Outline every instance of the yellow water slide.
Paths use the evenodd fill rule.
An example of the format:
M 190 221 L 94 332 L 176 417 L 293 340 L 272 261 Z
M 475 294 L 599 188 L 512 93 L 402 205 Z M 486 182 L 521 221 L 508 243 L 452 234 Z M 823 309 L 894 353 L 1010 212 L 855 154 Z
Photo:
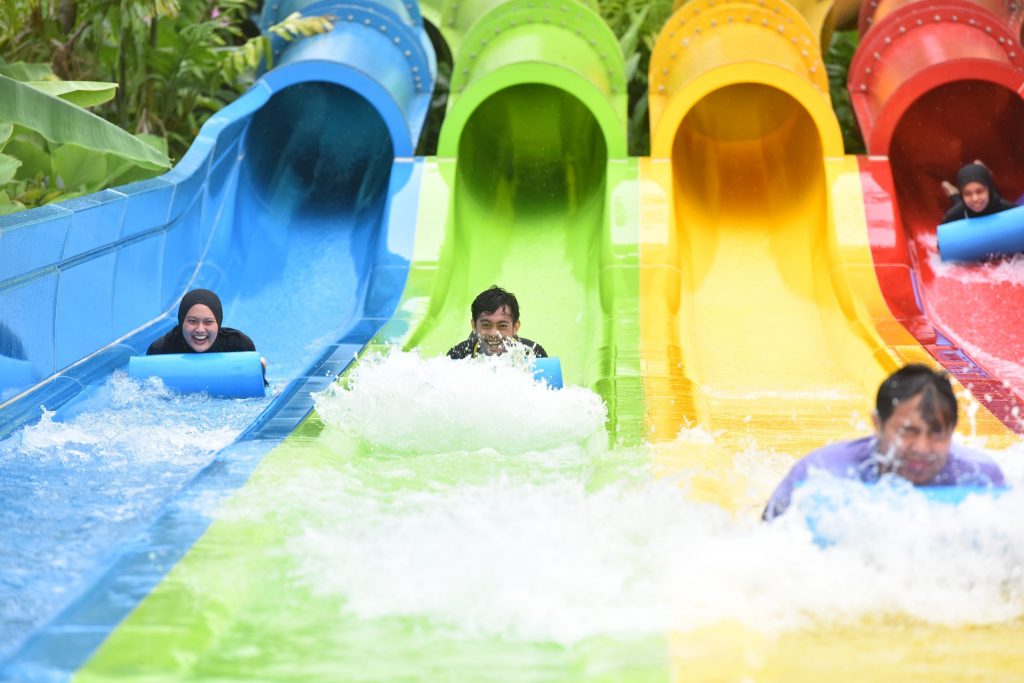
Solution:
M 759 448 L 796 456 L 830 441 L 862 433 L 869 426 L 871 398 L 883 377 L 903 363 L 928 359 L 928 355 L 890 314 L 877 285 L 868 242 L 857 159 L 843 154 L 840 130 L 831 107 L 818 38 L 801 14 L 784 2 L 719 2 L 699 0 L 678 8 L 661 33 L 652 55 L 650 77 L 652 156 L 643 165 L 641 244 L 643 349 L 649 431 L 655 440 L 673 440 L 686 426 L 722 433 L 712 465 L 731 468 L 731 454 L 754 441 Z M 985 415 L 979 428 L 996 436 L 1006 431 Z M 735 507 L 734 492 L 720 491 L 720 502 Z
M 793 459 L 829 442 L 868 433 L 874 395 L 883 377 L 906 362 L 935 362 L 892 316 L 880 293 L 868 243 L 863 187 L 856 158 L 843 153 L 840 131 L 831 106 L 817 30 L 794 8 L 779 0 L 757 2 L 696 0 L 678 8 L 658 37 L 650 65 L 651 158 L 642 161 L 640 246 L 642 350 L 647 429 L 654 446 L 656 468 L 663 474 L 685 473 L 690 496 L 756 516 L 776 478 L 749 476 L 753 466 L 777 467 L 780 477 Z M 1012 629 L 949 629 L 901 620 L 881 621 L 769 637 L 747 628 L 725 624 L 701 633 L 674 634 L 671 649 L 680 680 L 849 680 L 867 672 L 893 681 L 900 664 L 920 659 L 929 677 L 981 651 L 993 655 L 1017 636 Z M 988 444 L 1007 443 L 1014 437 L 993 417 L 964 396 L 962 430 L 989 438 Z M 891 671 L 878 655 L 884 643 L 899 640 Z M 757 463 L 744 455 L 753 451 L 760 455 Z M 928 643 L 947 642 L 946 651 Z

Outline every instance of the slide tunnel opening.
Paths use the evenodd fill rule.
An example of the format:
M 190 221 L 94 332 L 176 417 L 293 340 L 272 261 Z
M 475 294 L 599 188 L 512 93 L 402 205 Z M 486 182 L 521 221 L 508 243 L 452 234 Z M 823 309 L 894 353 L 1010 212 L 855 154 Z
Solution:
M 570 217 L 594 198 L 603 195 L 607 158 L 607 147 L 602 130 L 592 112 L 578 98 L 549 85 L 526 84 L 504 89 L 488 98 L 471 115 L 459 139 L 459 178 L 471 196 L 481 200 L 491 198 L 497 201 L 494 210 L 530 215 L 554 212 Z
M 802 104 L 785 92 L 764 84 L 736 84 L 714 91 L 697 103 L 686 115 L 676 134 L 673 149 L 676 206 L 707 229 L 700 232 L 705 239 L 716 239 L 716 234 L 727 231 L 765 233 L 782 263 L 793 248 L 804 248 L 809 253 L 821 246 L 825 231 L 819 226 L 825 219 L 826 206 L 821 143 L 817 126 Z M 815 220 L 797 221 L 796 217 L 806 217 L 810 211 Z M 680 230 L 691 232 L 687 225 L 681 223 Z
M 601 347 L 606 341 L 605 317 L 600 296 L 600 274 L 607 248 L 606 192 L 608 153 L 603 131 L 593 113 L 579 99 L 553 86 L 532 84 L 508 87 L 492 94 L 473 110 L 460 133 L 451 202 L 449 250 L 444 258 L 452 273 L 436 296 L 443 296 L 443 310 L 413 341 L 443 351 L 468 334 L 470 304 L 477 293 L 496 283 L 517 294 L 522 311 L 521 335 L 541 343 L 550 355 L 560 357 L 566 382 L 594 385 L 601 379 Z
M 274 358 L 274 372 L 298 373 L 309 361 L 310 340 L 336 341 L 360 314 L 367 281 L 382 252 L 383 220 L 394 157 L 393 139 L 381 114 L 360 93 L 334 83 L 313 81 L 295 84 L 278 91 L 253 117 L 242 145 L 244 154 L 232 230 L 223 234 L 231 242 L 230 262 L 220 264 L 241 297 L 232 321 L 258 342 L 261 351 Z M 285 325 L 280 315 L 270 315 L 266 312 L 290 311 Z
M 804 204 L 821 198 L 822 157 L 820 135 L 816 125 L 801 103 L 785 92 L 763 84 L 736 84 L 714 91 L 697 103 L 686 115 L 676 134 L 673 147 L 673 160 L 680 198 L 703 215 L 728 217 L 721 227 L 742 224 L 745 220 L 803 211 Z
M 1024 193 L 1024 142 L 1019 134 L 1024 128 L 1024 103 L 1017 92 L 1001 84 L 979 79 L 950 82 L 928 92 L 909 107 L 895 128 L 889 151 L 899 213 L 916 273 L 920 296 L 929 319 L 987 370 L 1012 385 L 1018 393 L 1024 392 L 1024 372 L 1019 365 L 1024 352 L 1024 268 L 1015 261 L 963 264 L 942 262 L 938 253 L 937 226 L 952 203 L 940 185 L 943 179 L 954 183 L 959 166 L 980 159 L 992 172 L 995 185 L 1004 198 L 1015 203 Z
M 979 158 L 991 169 L 997 186 L 1006 199 L 1013 201 L 1024 192 L 1024 142 L 1018 132 L 1024 129 L 1024 100 L 1015 92 L 999 84 L 981 80 L 961 80 L 931 90 L 909 107 L 895 128 L 889 151 L 900 208 L 909 230 L 919 226 L 932 232 L 950 205 L 940 185 L 943 180 L 954 182 L 959 166 Z
M 849 328 L 833 288 L 827 243 L 830 218 L 821 133 L 815 120 L 798 99 L 766 84 L 741 83 L 718 89 L 700 100 L 685 116 L 675 136 L 673 148 L 674 241 L 668 251 L 679 271 L 678 295 L 666 291 L 666 311 L 676 311 L 675 338 L 668 351 L 682 359 L 676 364 L 679 384 L 696 383 L 709 411 L 713 428 L 735 429 L 740 433 L 773 431 L 772 444 L 798 440 L 794 453 L 849 431 L 849 415 L 863 406 L 858 375 L 849 368 L 870 363 L 870 350 L 850 337 Z M 852 348 L 857 359 L 847 358 Z
M 392 139 L 381 115 L 364 97 L 349 89 L 328 82 L 307 82 L 290 86 L 277 93 L 253 117 L 245 143 L 249 179 L 255 193 L 273 213 L 289 212 L 323 216 L 357 217 L 382 210 L 394 155 Z

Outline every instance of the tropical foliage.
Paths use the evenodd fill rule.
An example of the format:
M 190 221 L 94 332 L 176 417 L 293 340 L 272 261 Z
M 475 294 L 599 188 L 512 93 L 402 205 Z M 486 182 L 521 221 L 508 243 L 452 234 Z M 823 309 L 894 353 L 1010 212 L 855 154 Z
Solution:
M 115 86 L 109 83 L 57 81 L 46 65 L 17 63 L 8 65 L 0 61 L 0 214 L 10 212 L 145 177 L 170 167 L 162 140 L 148 136 L 133 136 L 81 107 L 104 103 L 114 96 Z
M 629 151 L 631 155 L 641 156 L 649 154 L 648 108 L 647 101 L 648 69 L 651 52 L 659 31 L 673 10 L 673 0 L 599 0 L 600 12 L 619 40 L 626 67 L 626 74 L 629 90 L 629 125 L 628 129 Z
M 859 33 L 855 30 L 835 31 L 831 38 L 830 45 L 825 55 L 825 60 L 829 81 L 832 103 L 841 127 L 846 154 L 865 154 L 865 145 L 854 114 L 847 85 L 849 66 L 859 41 Z
M 0 72 L 11 80 L 0 83 L 0 149 L 6 156 L 0 159 L 0 212 L 32 206 L 151 175 L 168 167 L 168 159 L 180 159 L 207 118 L 240 95 L 252 82 L 259 67 L 270 62 L 270 39 L 261 35 L 251 19 L 261 0 L 4 0 L 0 5 L 0 53 L 6 61 Z M 328 17 L 301 17 L 295 13 L 268 31 L 284 40 L 331 30 Z M 59 123 L 60 130 L 90 130 L 85 140 L 53 137 L 53 126 L 44 131 L 27 125 L 24 94 L 18 111 L 9 111 L 6 100 L 11 92 L 32 93 L 31 117 Z M 137 136 L 114 147 L 99 147 L 92 139 L 116 137 L 97 117 L 73 104 L 93 107 L 96 115 Z M 13 125 L 4 140 L 5 123 Z
M 115 98 L 95 111 L 119 126 L 134 133 L 154 134 L 167 139 L 172 158 L 179 158 L 194 137 L 204 118 L 237 96 L 251 79 L 240 78 L 231 60 L 223 57 L 224 48 L 244 43 L 247 31 L 256 36 L 255 27 L 245 28 L 256 0 L 117 0 L 14 0 L 16 16 L 8 20 L 8 34 L 0 37 L 0 53 L 9 61 L 50 64 L 56 77 L 63 80 L 104 80 L 118 84 Z

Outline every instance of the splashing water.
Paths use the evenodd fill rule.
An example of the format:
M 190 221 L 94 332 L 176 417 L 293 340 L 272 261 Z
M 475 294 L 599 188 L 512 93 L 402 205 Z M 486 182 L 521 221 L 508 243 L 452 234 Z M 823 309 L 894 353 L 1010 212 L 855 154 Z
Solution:
M 990 285 L 995 284 L 1008 284 L 1015 287 L 1024 287 L 1024 254 L 1019 254 L 986 262 L 966 263 L 951 261 L 943 261 L 937 250 L 937 240 L 933 235 L 928 239 L 921 238 L 922 242 L 930 248 L 929 263 L 936 276 L 954 279 L 966 284 Z
M 802 514 L 790 513 L 770 524 L 686 496 L 693 472 L 655 478 L 650 471 L 650 447 L 607 449 L 590 444 L 605 418 L 598 397 L 579 387 L 556 392 L 534 384 L 521 371 L 495 362 L 467 363 L 394 352 L 371 360 L 345 385 L 319 396 L 317 405 L 325 422 L 338 428 L 320 436 L 333 468 L 299 474 L 279 491 L 280 504 L 315 508 L 301 531 L 287 542 L 287 553 L 297 561 L 296 579 L 318 595 L 340 597 L 345 612 L 362 619 L 414 616 L 470 636 L 573 644 L 594 636 L 630 637 L 697 629 L 730 620 L 770 633 L 891 614 L 952 626 L 1011 622 L 1024 618 L 1024 467 L 1024 444 L 995 455 L 1017 489 L 998 497 L 973 496 L 958 506 L 931 503 L 912 490 L 881 498 L 844 494 L 848 504 L 832 523 L 838 532 L 832 545 L 820 546 Z M 776 480 L 786 468 L 777 455 L 749 444 L 733 457 L 745 467 L 721 475 L 750 477 L 749 487 L 765 489 L 761 477 Z M 681 434 L 677 448 L 705 447 L 717 437 L 706 432 Z M 363 439 L 375 446 L 368 451 L 337 446 L 346 439 Z M 818 492 L 852 484 L 827 480 Z
M 227 401 L 203 395 L 178 395 L 167 390 L 159 380 L 136 381 L 119 372 L 83 399 L 56 412 L 45 411 L 41 420 L 0 442 L 0 602 L 0 655 L 10 650 L 34 627 L 52 615 L 101 567 L 107 555 L 148 523 L 168 498 L 211 461 L 215 453 L 229 444 L 266 404 L 266 399 Z
M 454 361 L 445 357 L 422 359 L 417 352 L 396 351 L 373 355 L 361 361 L 344 386 L 334 385 L 315 397 L 315 407 L 325 423 L 357 436 L 373 448 L 403 453 L 433 453 L 490 448 L 509 454 L 548 449 L 567 443 L 582 443 L 594 438 L 603 439 L 607 411 L 599 396 L 578 386 L 555 390 L 534 380 L 526 363 L 502 356 Z

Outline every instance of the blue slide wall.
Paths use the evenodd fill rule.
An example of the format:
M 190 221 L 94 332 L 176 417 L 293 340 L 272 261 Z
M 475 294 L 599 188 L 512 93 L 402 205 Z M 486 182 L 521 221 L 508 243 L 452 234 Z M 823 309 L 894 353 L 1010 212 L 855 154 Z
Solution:
M 332 32 L 290 42 L 276 40 L 277 64 L 249 92 L 209 120 L 183 160 L 163 177 L 0 218 L 0 438 L 39 415 L 39 406 L 55 409 L 110 373 L 174 324 L 177 302 L 186 290 L 201 286 L 217 290 L 225 304 L 225 325 L 241 328 L 257 341 L 258 349 L 271 360 L 271 378 L 292 378 L 302 372 L 289 363 L 298 353 L 279 337 L 295 338 L 297 331 L 318 338 L 363 317 L 387 318 L 402 289 L 411 237 L 388 237 L 389 223 L 410 231 L 414 223 L 415 196 L 399 204 L 408 214 L 396 218 L 394 201 L 416 173 L 395 158 L 411 157 L 426 115 L 436 69 L 432 51 L 415 4 L 294 0 L 269 6 L 261 22 L 268 26 L 293 11 L 335 17 Z M 263 328 L 266 310 L 246 321 L 237 303 L 267 287 L 286 287 L 295 301 L 312 298 L 279 276 L 303 256 L 288 250 L 321 240 L 318 230 L 346 243 L 338 279 L 309 283 L 313 288 L 340 287 L 331 295 L 349 302 L 321 325 L 282 333 Z

